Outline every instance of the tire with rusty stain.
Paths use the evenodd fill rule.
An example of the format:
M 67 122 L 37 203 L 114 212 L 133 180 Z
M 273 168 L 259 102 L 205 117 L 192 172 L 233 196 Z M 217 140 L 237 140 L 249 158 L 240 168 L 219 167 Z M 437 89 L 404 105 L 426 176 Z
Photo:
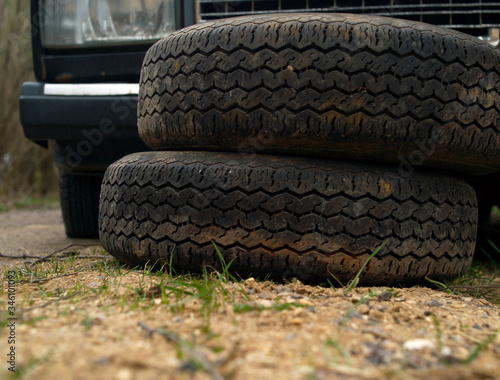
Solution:
M 372 252 L 386 242 L 364 270 L 360 281 L 366 284 L 406 284 L 422 282 L 426 276 L 439 281 L 453 278 L 466 272 L 471 264 L 475 243 L 478 216 L 476 195 L 472 188 L 461 179 L 428 173 L 402 177 L 396 170 L 376 166 L 317 159 L 207 152 L 148 152 L 130 155 L 111 165 L 105 174 L 100 199 L 100 237 L 104 248 L 120 261 L 134 265 L 170 260 L 178 271 L 201 272 L 205 266 L 220 268 L 220 261 L 212 242 L 216 244 L 228 264 L 232 260 L 231 271 L 241 277 L 253 276 L 283 279 L 297 278 L 309 282 L 322 282 L 334 275 L 345 283 L 353 278 Z
M 273 14 L 212 21 L 182 29 L 155 44 L 146 54 L 141 75 L 138 111 L 139 133 L 144 142 L 155 150 L 198 150 L 251 152 L 396 163 L 407 172 L 421 166 L 450 169 L 475 175 L 500 169 L 500 50 L 473 37 L 451 30 L 411 21 L 360 15 L 332 14 Z

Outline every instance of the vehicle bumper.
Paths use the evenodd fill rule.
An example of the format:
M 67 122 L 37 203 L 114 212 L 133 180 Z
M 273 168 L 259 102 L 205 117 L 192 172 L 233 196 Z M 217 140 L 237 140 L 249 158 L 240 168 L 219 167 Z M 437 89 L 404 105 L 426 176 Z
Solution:
M 61 169 L 81 171 L 103 171 L 113 162 L 127 154 L 150 149 L 139 139 L 137 128 L 137 98 L 138 84 L 90 84 L 82 85 L 48 84 L 33 82 L 28 82 L 23 85 L 20 100 L 20 115 L 25 137 L 43 146 L 47 146 L 50 140 L 52 146 L 56 163 Z

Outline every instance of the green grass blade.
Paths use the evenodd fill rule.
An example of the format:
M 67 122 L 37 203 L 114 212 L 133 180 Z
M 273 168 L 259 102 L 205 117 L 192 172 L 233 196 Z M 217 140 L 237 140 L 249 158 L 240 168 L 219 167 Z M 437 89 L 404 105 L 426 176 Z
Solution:
M 345 288 L 345 285 L 332 273 L 330 273 L 330 274 L 335 281 L 339 284 L 341 288 Z M 332 288 L 336 288 L 335 287 L 330 281 L 330 279 L 327 279 L 327 281 Z
M 468 364 L 475 360 L 484 349 L 491 343 L 495 340 L 499 332 L 495 330 L 495 332 L 491 334 L 485 339 L 477 344 L 474 349 L 471 353 L 462 363 L 464 364 Z
M 500 248 L 495 245 L 495 243 L 493 241 L 489 240 L 488 241 L 488 242 L 494 249 L 499 255 L 500 253 Z
M 387 242 L 387 240 L 386 240 L 373 252 L 365 262 L 358 272 L 357 274 L 348 287 L 345 291 L 344 294 L 346 295 L 350 293 L 357 285 L 359 283 L 359 279 L 361 274 L 365 268 L 366 266 L 370 261 L 383 247 Z

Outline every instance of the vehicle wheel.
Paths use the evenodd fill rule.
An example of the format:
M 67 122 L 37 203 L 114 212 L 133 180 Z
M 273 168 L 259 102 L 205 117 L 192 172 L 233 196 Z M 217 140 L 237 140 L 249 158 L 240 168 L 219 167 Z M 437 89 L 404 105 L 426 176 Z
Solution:
M 366 267 L 361 278 L 365 284 L 405 284 L 423 281 L 426 276 L 438 280 L 445 280 L 465 273 L 471 264 L 477 227 L 477 205 L 475 193 L 469 185 L 457 178 L 431 174 L 416 174 L 407 178 L 398 174 L 396 170 L 367 165 L 314 159 L 223 153 L 191 152 L 148 152 L 129 155 L 110 166 L 104 176 L 100 205 L 100 236 L 103 247 L 120 261 L 134 265 L 172 260 L 173 266 L 179 270 L 197 272 L 208 266 L 220 269 L 220 261 L 212 243 L 217 244 L 227 264 L 234 259 L 229 269 L 241 277 L 254 276 L 282 279 L 296 278 L 310 282 L 320 282 L 330 278 L 330 272 L 343 282 L 353 279 L 371 253 L 386 241 L 385 245 Z
M 421 165 L 477 174 L 493 171 L 500 167 L 500 116 L 500 49 L 456 31 L 411 21 L 360 15 L 332 14 L 274 14 L 213 21 L 179 30 L 154 45 L 146 55 L 141 75 L 138 114 L 139 133 L 145 143 L 156 150 L 200 150 L 274 153 L 396 163 L 408 174 Z
M 103 175 L 88 175 L 76 173 L 70 173 L 60 170 L 58 177 L 59 181 L 60 201 L 66 234 L 69 238 L 99 238 L 98 225 L 99 196 Z
M 488 176 L 468 178 L 468 181 L 475 191 L 478 199 L 479 219 L 479 223 L 484 225 L 489 222 L 491 213 L 493 206 L 500 204 L 500 173 L 496 173 L 496 174 Z

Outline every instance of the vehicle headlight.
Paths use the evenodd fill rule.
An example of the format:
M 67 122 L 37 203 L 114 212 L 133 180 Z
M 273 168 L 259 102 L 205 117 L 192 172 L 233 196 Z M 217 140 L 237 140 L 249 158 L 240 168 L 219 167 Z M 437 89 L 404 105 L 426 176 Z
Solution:
M 177 0 L 40 0 L 42 41 L 43 46 L 47 48 L 73 48 L 130 44 L 154 41 L 167 35 L 178 28 L 177 21 Z

